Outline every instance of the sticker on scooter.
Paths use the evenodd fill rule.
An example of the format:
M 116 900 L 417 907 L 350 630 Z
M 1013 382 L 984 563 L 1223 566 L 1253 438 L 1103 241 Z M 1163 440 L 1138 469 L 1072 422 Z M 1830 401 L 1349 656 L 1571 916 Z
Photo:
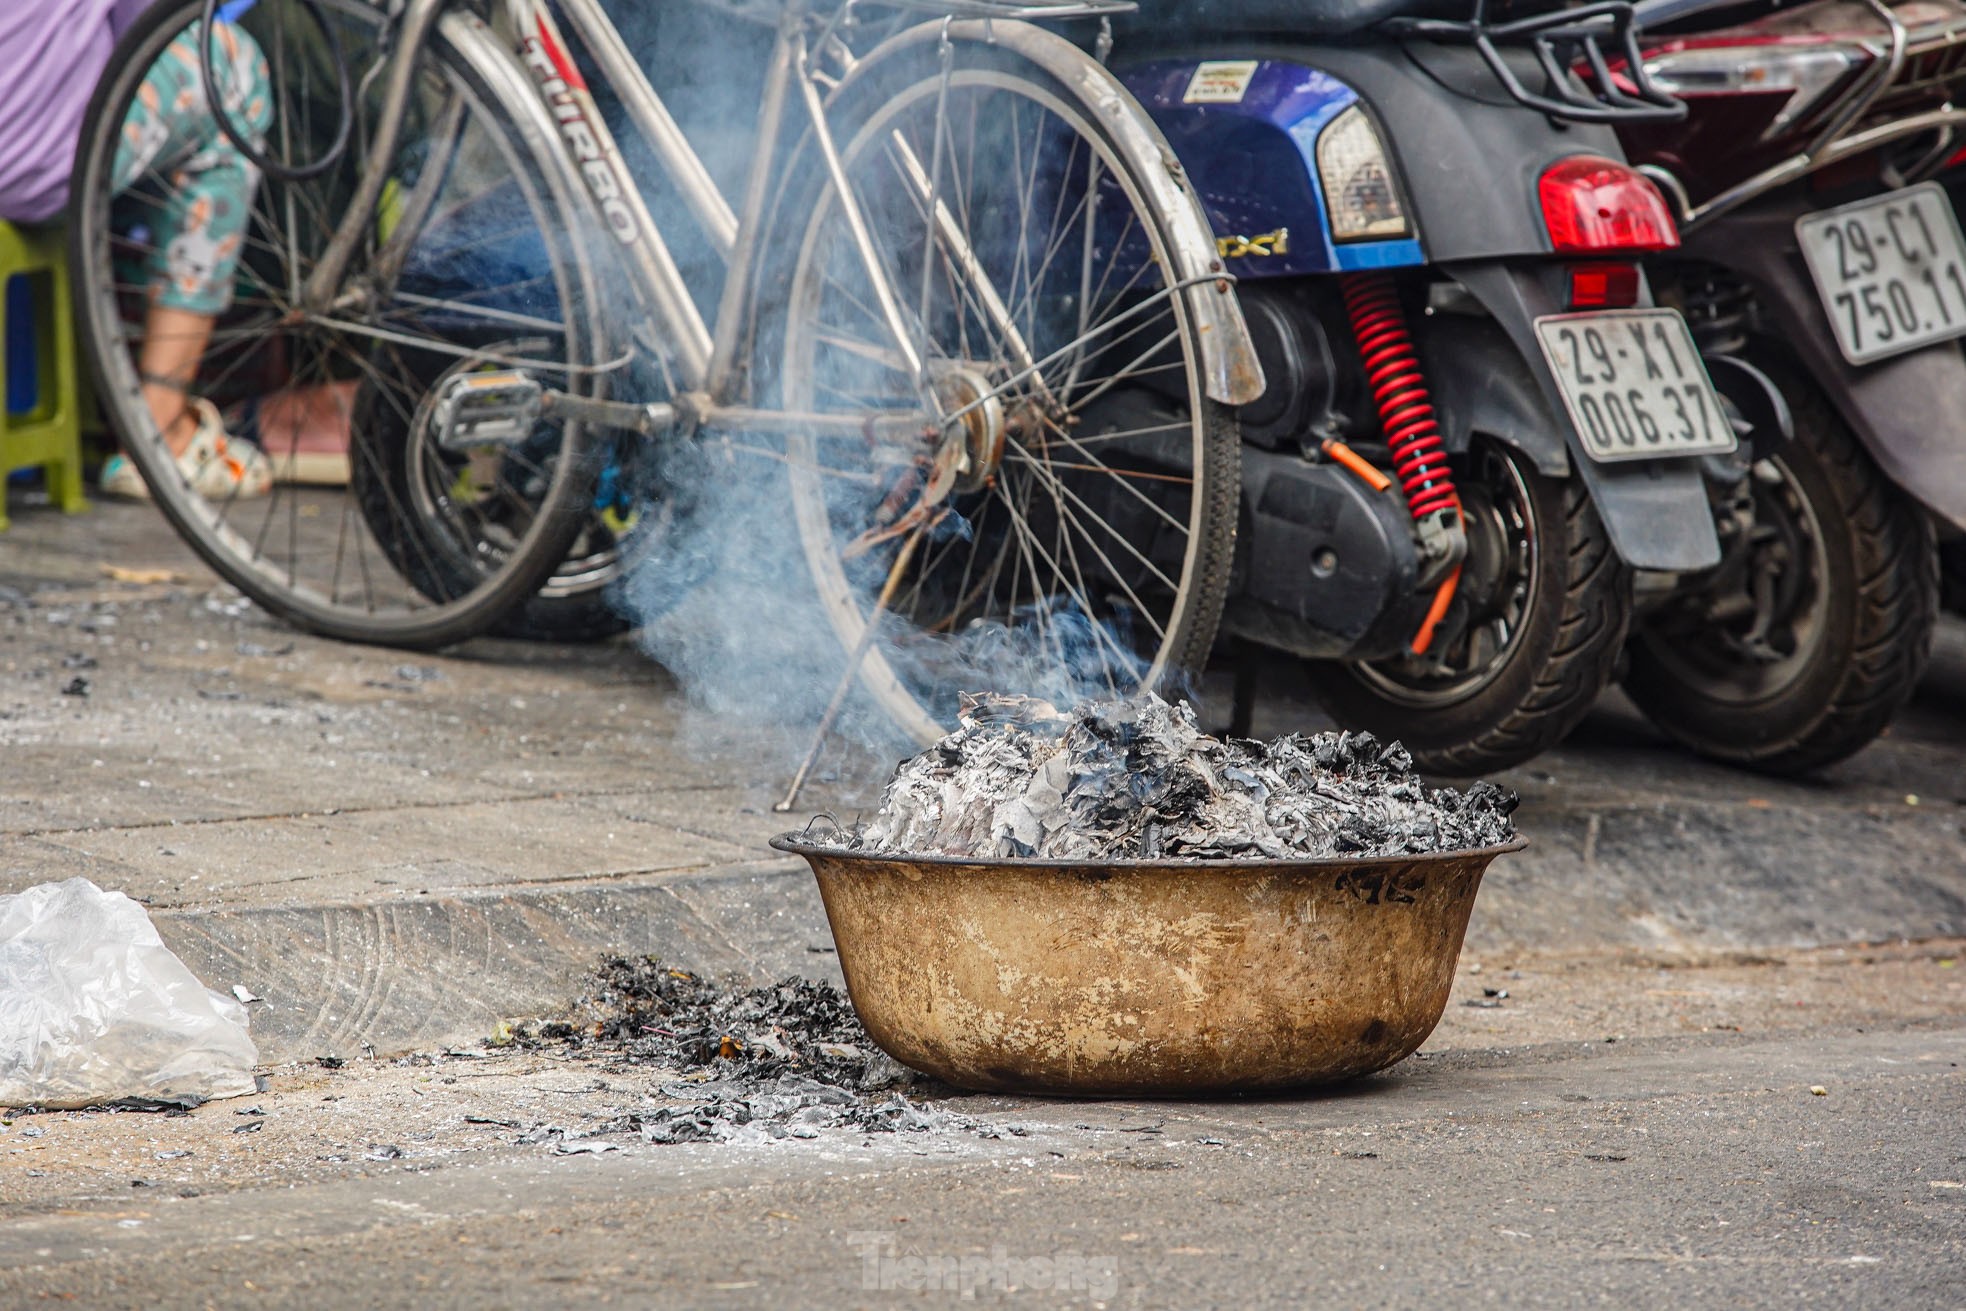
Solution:
M 1229 104 L 1242 102 L 1259 65 L 1259 61 L 1206 61 L 1197 65 L 1183 96 L 1184 104 Z

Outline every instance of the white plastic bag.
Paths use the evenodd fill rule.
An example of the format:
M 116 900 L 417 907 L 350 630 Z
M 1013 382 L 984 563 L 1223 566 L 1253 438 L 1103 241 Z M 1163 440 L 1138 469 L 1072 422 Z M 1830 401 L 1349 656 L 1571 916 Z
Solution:
M 127 1098 L 194 1102 L 253 1092 L 257 1051 L 248 1033 L 245 1008 L 231 997 L 207 989 L 162 942 L 143 907 L 120 892 L 107 892 L 80 877 L 0 896 L 0 1106 L 78 1107 Z

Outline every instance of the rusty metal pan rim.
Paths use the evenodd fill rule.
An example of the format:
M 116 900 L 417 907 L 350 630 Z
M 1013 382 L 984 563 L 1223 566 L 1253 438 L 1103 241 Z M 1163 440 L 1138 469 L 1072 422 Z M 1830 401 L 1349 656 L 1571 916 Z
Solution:
M 1423 853 L 1307 858 L 1132 858 L 1109 860 L 1085 858 L 973 857 L 862 851 L 805 840 L 798 832 L 785 832 L 768 840 L 773 849 L 806 857 L 820 856 L 889 864 L 960 867 L 974 869 L 1014 868 L 1135 872 L 1162 871 L 1244 873 L 1255 871 L 1334 871 L 1381 863 L 1443 862 L 1473 858 L 1493 858 L 1525 849 L 1529 841 L 1520 835 L 1504 845 Z

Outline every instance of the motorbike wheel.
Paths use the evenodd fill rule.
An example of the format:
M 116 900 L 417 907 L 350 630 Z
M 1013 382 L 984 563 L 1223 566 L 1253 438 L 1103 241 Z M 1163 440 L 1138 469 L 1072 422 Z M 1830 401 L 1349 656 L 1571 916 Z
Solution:
M 1803 774 L 1847 757 L 1878 737 L 1913 691 L 1929 654 L 1939 597 L 1936 546 L 1929 518 L 1882 475 L 1823 396 L 1792 369 L 1769 369 L 1790 400 L 1796 435 L 1778 453 L 1755 464 L 1749 476 L 1754 522 L 1706 587 L 1645 620 L 1632 641 L 1624 689 L 1658 727 L 1703 756 L 1777 775 Z
M 1474 451 L 1461 490 L 1470 546 L 1455 600 L 1429 654 L 1329 666 L 1317 689 L 1327 711 L 1342 725 L 1401 740 L 1424 771 L 1453 776 L 1479 775 L 1517 765 L 1560 741 L 1586 713 L 1609 681 L 1627 629 L 1630 609 L 1630 577 L 1580 481 L 1543 476 L 1521 453 L 1500 444 L 1483 444 Z

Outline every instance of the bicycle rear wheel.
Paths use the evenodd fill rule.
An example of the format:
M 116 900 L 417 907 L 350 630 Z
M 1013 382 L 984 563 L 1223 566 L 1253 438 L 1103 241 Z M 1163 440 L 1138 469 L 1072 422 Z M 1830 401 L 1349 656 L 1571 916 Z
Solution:
M 264 608 L 298 626 L 340 639 L 409 647 L 443 646 L 480 634 L 532 595 L 568 552 L 591 504 L 586 432 L 576 423 L 544 423 L 491 440 L 445 436 L 412 418 L 425 410 L 430 380 L 451 366 L 522 365 L 547 384 L 592 390 L 601 340 L 589 275 L 576 254 L 560 167 L 517 124 L 514 105 L 524 86 L 473 43 L 483 26 L 462 13 L 442 20 L 419 59 L 407 122 L 380 201 L 331 306 L 308 309 L 299 294 L 355 192 L 383 100 L 386 24 L 379 8 L 349 0 L 320 0 L 356 84 L 354 145 L 323 175 L 296 182 L 265 176 L 254 191 L 230 304 L 217 317 L 185 391 L 221 412 L 230 441 L 257 440 L 273 470 L 266 496 L 202 495 L 154 417 L 143 387 L 153 288 L 178 255 L 153 241 L 194 160 L 174 144 L 160 151 L 130 180 L 116 176 L 118 146 L 154 62 L 199 19 L 199 0 L 166 0 L 126 32 L 86 115 L 73 188 L 73 252 L 80 330 L 103 410 L 162 512 L 209 565 Z M 339 117 L 332 69 L 313 19 L 295 0 L 263 0 L 237 25 L 257 42 L 271 79 L 264 154 L 288 165 L 318 158 Z M 517 337 L 530 342 L 523 358 L 500 348 Z
M 1007 49 L 965 42 L 944 69 L 930 45 L 857 71 L 830 107 L 840 157 L 926 377 L 910 370 L 834 188 L 824 175 L 789 211 L 802 219 L 785 303 L 782 402 L 791 411 L 926 410 L 940 419 L 914 434 L 875 430 L 845 438 L 805 433 L 787 439 L 787 472 L 806 563 L 837 637 L 850 653 L 866 645 L 860 682 L 905 732 L 926 744 L 948 729 L 963 690 L 1017 691 L 1064 701 L 1179 684 L 1206 661 L 1228 587 L 1239 491 L 1239 439 L 1232 409 L 1206 398 L 1198 329 L 1169 280 L 1171 227 L 1087 91 Z

